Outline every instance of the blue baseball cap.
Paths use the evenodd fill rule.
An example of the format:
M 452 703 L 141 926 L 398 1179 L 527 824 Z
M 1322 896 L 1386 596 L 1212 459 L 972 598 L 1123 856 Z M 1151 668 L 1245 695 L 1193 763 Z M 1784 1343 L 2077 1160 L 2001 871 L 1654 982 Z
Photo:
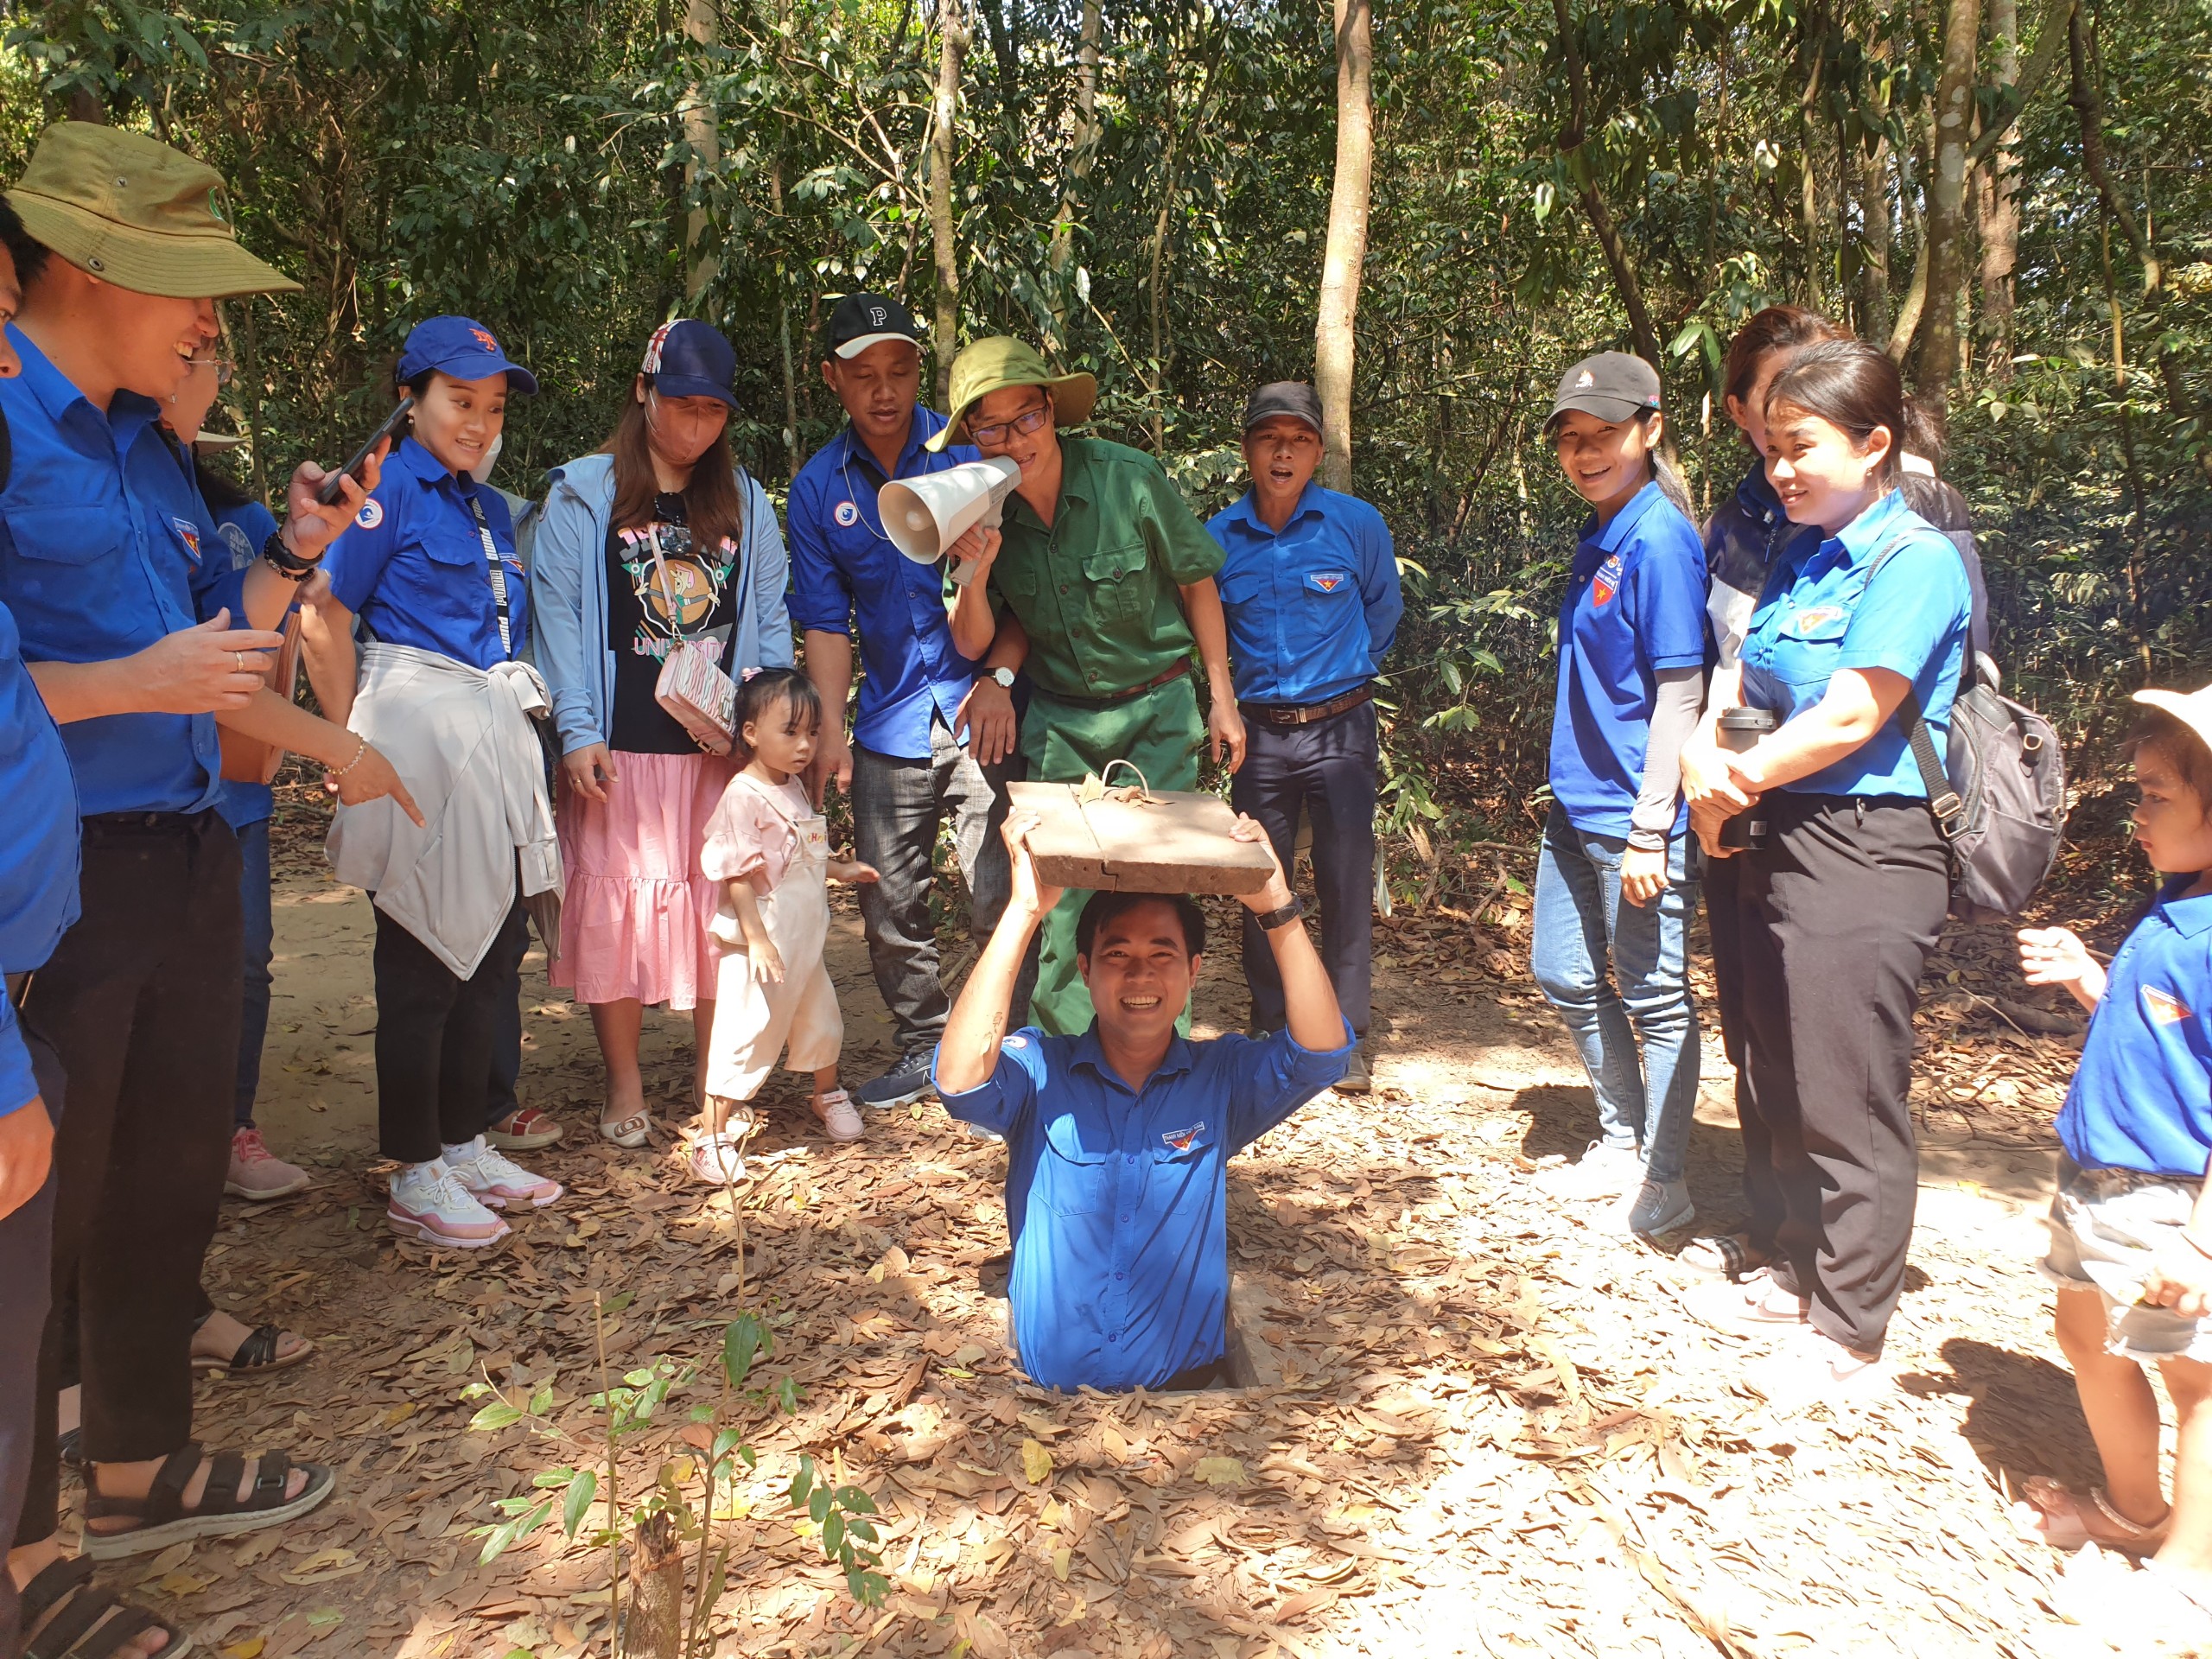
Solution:
M 680 319 L 662 324 L 653 334 L 645 349 L 640 371 L 664 397 L 709 397 L 722 402 L 734 411 L 739 406 L 733 390 L 735 367 L 734 350 L 721 333 L 710 325 L 696 319 Z
M 426 371 L 435 370 L 458 379 L 476 381 L 505 372 L 511 391 L 534 396 L 539 389 L 534 374 L 508 358 L 491 331 L 472 319 L 454 315 L 428 318 L 411 329 L 399 359 L 394 378 L 404 384 Z

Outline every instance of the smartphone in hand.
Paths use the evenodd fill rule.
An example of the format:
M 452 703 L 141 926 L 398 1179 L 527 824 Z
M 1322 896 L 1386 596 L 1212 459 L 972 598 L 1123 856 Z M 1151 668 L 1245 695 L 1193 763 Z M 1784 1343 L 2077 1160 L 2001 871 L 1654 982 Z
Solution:
M 379 444 L 396 437 L 404 427 L 416 402 L 411 393 L 403 397 L 385 420 L 361 445 L 341 469 L 327 476 L 316 490 L 316 500 L 326 506 L 337 505 L 342 494 L 342 480 L 349 475 L 358 480 L 365 464 Z

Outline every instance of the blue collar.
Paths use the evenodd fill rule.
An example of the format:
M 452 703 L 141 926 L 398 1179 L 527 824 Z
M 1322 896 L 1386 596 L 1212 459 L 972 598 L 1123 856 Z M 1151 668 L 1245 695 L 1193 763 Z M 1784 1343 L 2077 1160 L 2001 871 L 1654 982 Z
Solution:
M 1908 512 L 1900 490 L 1893 487 L 1834 536 L 1823 538 L 1820 544 L 1823 550 L 1832 546 L 1840 547 L 1847 563 L 1854 565 L 1872 556 L 1887 543 L 1898 516 Z
M 1755 459 L 1746 474 L 1737 487 L 1736 495 L 1739 502 L 1757 513 L 1763 521 L 1770 524 L 1777 518 L 1784 516 L 1779 498 L 1767 475 L 1764 461 Z
M 1618 552 L 1645 517 L 1666 499 L 1656 478 L 1641 488 L 1600 532 L 1594 512 L 1586 520 L 1581 540 L 1607 556 Z
M 1086 1067 L 1103 1081 L 1134 1098 L 1136 1092 L 1104 1058 L 1095 1015 L 1092 1024 L 1077 1038 L 1070 1065 Z M 1196 1062 L 1190 1042 L 1179 1036 L 1173 1038 L 1162 1060 L 1147 1081 L 1147 1085 L 1166 1076 L 1190 1072 Z
M 1291 526 L 1309 515 L 1321 515 L 1325 512 L 1327 491 L 1309 479 L 1281 531 L 1274 531 L 1257 513 L 1255 491 L 1249 487 L 1226 512 L 1231 521 L 1242 524 L 1256 535 L 1273 537 L 1287 533 Z
M 945 418 L 922 404 L 916 403 L 910 423 L 907 438 L 899 455 L 893 477 L 908 477 L 925 454 L 924 447 L 927 440 L 945 424 Z M 842 467 L 858 461 L 873 469 L 880 469 L 874 453 L 860 442 L 849 417 L 837 436 L 842 447 L 839 463 Z
M 133 392 L 118 390 L 105 416 L 16 325 L 9 324 L 5 334 L 22 362 L 20 382 L 58 428 L 81 405 L 85 416 L 111 428 L 116 435 L 118 453 L 126 450 L 139 429 L 157 419 L 159 406 L 152 400 Z
M 2163 886 L 2156 905 L 2169 925 L 2184 938 L 2193 938 L 2212 928 L 2212 893 L 2183 898 L 2183 890 L 2199 879 L 2196 874 L 2184 874 L 2172 877 Z
M 467 499 L 461 487 L 459 476 L 447 468 L 428 448 L 410 435 L 403 438 L 387 461 L 387 475 L 411 478 L 426 489 L 442 487 L 457 499 Z

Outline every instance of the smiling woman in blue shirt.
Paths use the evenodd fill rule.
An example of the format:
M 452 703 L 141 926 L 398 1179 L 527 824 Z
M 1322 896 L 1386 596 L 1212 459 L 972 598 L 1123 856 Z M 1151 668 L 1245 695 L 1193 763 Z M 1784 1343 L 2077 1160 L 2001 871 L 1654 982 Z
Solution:
M 1714 931 L 1732 927 L 1743 977 L 1745 1178 L 1777 1214 L 1775 1262 L 1739 1283 L 1703 1287 L 1699 1305 L 1719 1322 L 1783 1330 L 1786 1346 L 1758 1382 L 1770 1395 L 1837 1397 L 1879 1385 L 1883 1338 L 1901 1290 L 1916 1192 L 1916 1156 L 1908 1101 L 1917 981 L 1948 912 L 1948 861 L 1904 727 L 1916 711 L 1928 721 L 1941 753 L 1967 639 L 1970 592 L 1958 548 L 1906 506 L 1897 488 L 1906 402 L 1897 369 L 1879 349 L 1851 340 L 1807 346 L 1774 380 L 1764 407 L 1769 476 L 1789 521 L 1817 530 L 1791 542 L 1777 563 L 1742 646 L 1742 698 L 1778 723 L 1726 762 L 1735 789 L 1760 803 L 1764 844 L 1739 853 L 1735 914 L 1713 916 Z
M 949 1114 L 1003 1137 L 1009 1146 L 1006 1198 L 1014 1255 L 1007 1294 L 1021 1366 L 1036 1382 L 1064 1392 L 1198 1388 L 1225 1383 L 1228 1290 L 1226 1163 L 1340 1077 L 1353 1044 L 1278 861 L 1265 887 L 1241 900 L 1264 927 L 1285 987 L 1286 1028 L 1259 1042 L 1237 1035 L 1192 1042 L 1176 1033 L 1203 959 L 1205 916 L 1188 897 L 1124 893 L 1094 893 L 1077 920 L 1076 963 L 1096 1013 L 1089 1029 L 1073 1036 L 1047 1036 L 1033 1027 L 1007 1034 L 1008 1002 L 1030 940 L 1063 890 L 1042 884 L 1025 839 L 1039 820 L 1028 813 L 1011 817 L 1004 832 L 1014 865 L 1009 906 L 954 1006 L 935 1061 L 935 1084 Z M 1264 843 L 1262 826 L 1240 817 L 1236 838 Z
M 376 1061 L 380 1150 L 402 1166 L 392 1179 L 386 1219 L 396 1232 L 445 1249 L 484 1249 L 509 1232 L 496 1209 L 552 1203 L 563 1189 L 514 1165 L 487 1142 L 496 1006 L 518 995 L 518 968 L 528 943 L 524 899 L 558 885 L 559 871 L 537 744 L 524 710 L 550 711 L 536 671 L 518 661 L 530 637 L 529 607 L 505 499 L 475 480 L 502 432 L 510 391 L 534 394 L 537 383 L 479 322 L 441 315 L 412 329 L 394 369 L 395 391 L 416 398 L 410 425 L 376 489 L 327 560 L 327 585 L 313 591 L 302 632 L 308 671 L 327 713 L 384 743 L 398 759 L 430 823 L 417 830 L 373 807 L 340 812 L 330 836 L 330 855 L 340 878 L 368 888 L 375 899 Z M 357 661 L 353 621 L 357 614 L 371 642 Z
M 1301 812 L 1309 818 L 1323 952 L 1341 1008 L 1359 1041 L 1338 1090 L 1363 1093 L 1371 1086 L 1366 1045 L 1370 1014 L 1375 809 L 1380 758 L 1374 686 L 1403 612 L 1392 537 L 1379 512 L 1368 503 L 1312 482 L 1321 454 L 1322 414 L 1317 393 L 1303 382 L 1264 385 L 1247 402 L 1243 447 L 1251 483 L 1245 495 L 1206 525 L 1224 554 L 1217 581 L 1226 620 L 1236 696 L 1246 722 L 1248 753 L 1231 779 L 1231 804 L 1263 824 L 1280 861 L 1291 863 Z M 1262 930 L 1248 918 L 1243 928 L 1243 958 L 1255 1031 L 1281 1028 L 1284 994 Z
M 1641 1236 L 1675 1230 L 1693 1218 L 1683 1165 L 1699 1072 L 1697 1027 L 1687 977 L 1687 928 L 1698 866 L 1678 788 L 1677 756 L 1700 709 L 1706 650 L 1704 554 L 1680 484 L 1662 460 L 1661 382 L 1649 364 L 1630 353 L 1603 353 L 1572 365 L 1563 377 L 1546 428 L 1570 485 L 1592 507 L 1572 562 L 1557 622 L 1559 659 L 1549 772 L 1553 798 L 1540 849 L 1534 911 L 1531 972 L 1575 1039 L 1596 1097 L 1599 1136 L 1578 1162 L 1538 1177 L 1554 1197 L 1605 1202 L 1608 1225 Z

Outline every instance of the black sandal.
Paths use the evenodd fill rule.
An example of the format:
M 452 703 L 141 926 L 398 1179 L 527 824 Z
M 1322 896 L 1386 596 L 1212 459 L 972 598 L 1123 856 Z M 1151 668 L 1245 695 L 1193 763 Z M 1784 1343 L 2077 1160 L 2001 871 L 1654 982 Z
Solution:
M 193 1639 L 143 1607 L 124 1602 L 91 1585 L 95 1563 L 81 1556 L 52 1562 L 32 1579 L 21 1593 L 22 1629 L 30 1631 L 47 1613 L 59 1608 L 50 1623 L 23 1647 L 21 1659 L 108 1659 L 126 1643 L 150 1630 L 161 1630 L 168 1638 L 156 1659 L 178 1659 L 193 1648 Z
M 84 1556 L 103 1560 L 155 1551 L 185 1540 L 248 1532 L 292 1519 L 317 1507 L 334 1491 L 334 1472 L 326 1465 L 295 1462 L 283 1452 L 262 1454 L 247 1497 L 241 1503 L 236 1491 L 247 1466 L 238 1452 L 215 1452 L 199 1507 L 186 1510 L 181 1496 L 201 1461 L 202 1446 L 194 1440 L 166 1459 L 143 1500 L 110 1496 L 98 1491 L 96 1471 L 88 1472 L 81 1547 Z M 289 1474 L 295 1467 L 308 1472 L 308 1483 L 297 1497 L 285 1497 Z M 98 1529 L 92 1522 L 107 1518 L 130 1519 L 139 1524 L 116 1530 Z
M 196 1354 L 190 1358 L 194 1373 L 214 1371 L 234 1373 L 281 1370 L 302 1363 L 316 1351 L 314 1342 L 302 1338 L 302 1346 L 290 1355 L 279 1356 L 279 1344 L 285 1332 L 276 1324 L 264 1324 L 252 1328 L 227 1359 Z M 210 1308 L 193 1326 L 195 1336 L 215 1310 Z

